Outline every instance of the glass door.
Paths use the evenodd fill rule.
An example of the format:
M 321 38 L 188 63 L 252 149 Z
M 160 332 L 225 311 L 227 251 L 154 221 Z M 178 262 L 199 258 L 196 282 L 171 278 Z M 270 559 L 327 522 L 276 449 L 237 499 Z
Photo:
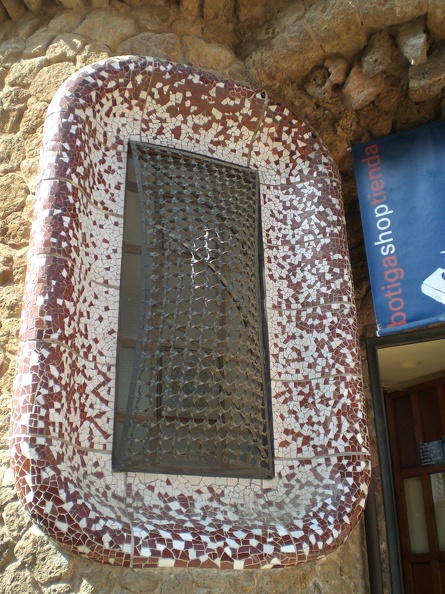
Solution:
M 395 391 L 384 390 L 393 474 L 395 496 L 396 500 L 405 587 L 407 594 L 417 594 L 423 592 L 438 594 L 445 592 L 445 378 L 441 378 Z

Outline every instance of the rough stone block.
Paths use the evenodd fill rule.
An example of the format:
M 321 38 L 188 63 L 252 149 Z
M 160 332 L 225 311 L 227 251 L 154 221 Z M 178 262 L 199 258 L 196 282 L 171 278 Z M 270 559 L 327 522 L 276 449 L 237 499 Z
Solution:
M 172 33 L 168 34 L 142 33 L 124 41 L 117 47 L 117 55 L 144 55 L 151 56 L 163 59 L 169 59 L 175 61 L 179 61 L 181 57 L 181 50 L 179 37 Z
M 180 0 L 180 12 L 181 16 L 192 18 L 201 18 L 203 14 L 203 0 Z
M 19 170 L 21 161 L 25 158 L 25 150 L 23 141 L 18 134 L 7 134 L 0 136 L 0 153 L 3 157 L 0 161 L 0 175 Z
M 67 61 L 74 61 L 76 56 L 85 45 L 85 41 L 77 35 L 69 34 L 62 34 L 54 39 L 52 43 L 49 46 L 46 53 L 46 58 L 50 64 Z
M 139 592 L 157 592 L 163 582 L 164 576 L 160 571 L 154 570 L 149 571 L 141 570 L 134 570 L 123 575 L 120 584 L 127 591 L 132 594 L 136 594 Z
M 26 108 L 26 102 L 28 98 L 28 94 L 24 90 L 15 87 L 11 88 L 7 86 L 0 94 L 0 132 L 8 134 L 12 134 L 18 131 L 21 119 Z
M 407 60 L 413 65 L 425 63 L 427 59 L 428 41 L 424 30 L 423 17 L 410 22 L 402 24 L 397 31 L 397 42 L 400 49 Z
M 0 24 L 9 20 L 9 18 L 8 14 L 3 6 L 4 5 L 0 3 Z
M 56 34 L 48 29 L 44 28 L 37 31 L 27 40 L 23 55 L 24 58 L 35 58 L 40 56 L 44 56 L 48 47 L 54 38 Z
M 374 105 L 376 104 L 369 104 L 358 113 L 358 126 L 362 129 L 366 129 L 370 131 L 373 137 L 378 138 L 388 135 L 391 131 L 392 125 L 392 114 L 389 112 L 383 112 Z
M 47 66 L 40 70 L 32 82 L 29 89 L 31 94 L 36 97 L 37 100 L 49 102 L 63 82 L 74 72 L 75 68 L 71 62 L 63 62 L 63 63 Z
M 0 575 L 0 591 L 4 594 L 17 594 L 21 593 L 32 594 L 40 594 L 41 590 L 33 578 L 31 572 L 23 567 L 20 562 L 8 565 Z
M 109 7 L 110 3 L 110 0 L 91 0 L 91 7 L 94 9 L 105 8 Z
M 363 24 L 366 29 L 387 27 L 396 24 L 402 23 L 415 18 L 426 13 L 428 9 L 428 0 L 356 0 L 357 5 L 362 16 Z
M 15 485 L 14 476 L 10 468 L 9 459 L 8 455 L 8 469 L 0 472 L 1 483 L 0 492 L 0 507 L 4 507 L 13 501 L 15 501 L 17 497 L 14 484 Z M 4 245 L 1 250 L 8 249 Z M 12 484 L 8 485 L 6 484 L 9 480 Z
M 20 170 L 25 181 L 27 185 L 29 192 L 35 193 L 37 186 L 38 175 L 39 161 L 37 157 L 29 159 L 30 158 L 24 159 L 20 165 Z
M 79 10 L 85 7 L 85 3 L 84 0 L 60 0 L 60 4 L 66 8 L 72 10 Z
M 441 44 L 431 55 L 425 63 L 413 66 L 409 69 L 409 94 L 412 100 L 417 101 L 424 101 L 436 97 L 442 90 L 445 86 L 445 44 Z
M 244 61 L 236 60 L 227 70 L 227 77 L 232 80 L 243 82 L 247 82 L 246 71 L 245 65 Z
M 342 56 L 334 55 L 335 56 L 330 56 L 324 61 L 324 65 L 329 71 L 329 77 L 328 82 L 331 87 L 334 85 L 342 85 L 346 79 L 347 74 L 348 70 L 348 63 L 346 59 Z
M 45 57 L 37 57 L 24 61 L 18 62 L 12 66 L 6 79 L 7 86 L 16 87 L 21 87 L 25 88 L 29 86 L 33 79 L 42 68 L 47 65 L 47 61 Z
M 309 24 L 315 36 L 326 53 L 340 53 L 346 57 L 351 58 L 366 45 L 366 38 L 359 12 L 355 6 L 348 0 L 324 0 L 321 2 L 314 3 L 307 11 L 305 17 Z
M 12 273 L 13 259 L 11 254 L 7 254 L 3 253 L 7 246 L 3 246 L 2 252 L 0 252 L 0 285 L 3 285 L 9 281 L 12 277 Z M 6 353 L 6 351 L 0 346 L 0 377 L 3 377 L 8 370 L 9 365 L 11 362 L 11 360 Z M 4 470 L 0 468 L 0 479 L 3 473 L 4 477 Z
M 385 79 L 385 85 L 383 90 L 375 100 L 375 103 L 378 108 L 383 111 L 392 111 L 396 106 L 398 102 L 405 93 L 405 83 L 402 83 L 399 79 L 388 76 Z
M 234 12 L 234 0 L 204 0 L 203 10 L 203 14 L 204 20 L 216 20 L 229 22 L 233 20 Z
M 27 7 L 30 11 L 35 12 L 41 9 L 44 3 L 44 0 L 24 0 L 24 2 Z
M 16 546 L 14 550 L 16 557 L 32 570 L 34 578 L 41 584 L 46 584 L 62 578 L 68 572 L 70 563 L 67 555 L 63 553 L 36 527 L 32 526 L 23 536 L 21 540 Z
M 347 79 L 343 90 L 343 94 L 347 104 L 353 109 L 360 109 L 372 102 L 383 89 L 384 87 L 384 77 L 381 73 L 371 77 L 365 74 L 357 64 L 352 69 Z
M 322 99 L 327 97 L 331 90 L 331 86 L 329 83 L 329 72 L 327 68 L 318 66 L 312 69 L 312 70 L 305 79 L 304 86 L 307 93 L 313 97 L 317 99 Z
M 71 32 L 82 22 L 85 17 L 83 10 L 74 11 L 68 10 L 60 13 L 55 16 L 48 24 L 48 28 L 52 31 L 59 33 Z
M 30 525 L 30 518 L 26 515 L 20 502 L 14 501 L 7 504 L 4 509 L 3 516 L 4 525 L 8 535 L 12 540 L 17 541 Z
M 407 96 L 403 96 L 399 101 L 393 116 L 393 132 L 404 130 L 425 124 L 433 120 L 436 116 L 437 104 L 435 100 L 430 100 L 419 102 L 415 102 Z
M 0 222 L 0 241 L 15 249 L 23 248 L 29 244 L 29 238 L 31 223 L 20 213 L 11 216 Z M 5 300 L 4 306 L 7 316 L 12 317 L 19 315 L 21 307 L 20 299 L 12 295 Z M 0 434 L 7 436 L 8 427 L 10 424 L 8 420 L 9 415 L 0 415 Z M 7 444 L 7 440 L 2 440 L 1 445 L 4 446 Z
M 78 54 L 76 58 L 76 68 L 80 68 L 91 64 L 104 59 L 108 58 L 110 55 L 110 49 L 106 45 L 98 43 L 92 43 L 86 45 Z
M 260 19 L 264 14 L 269 4 L 269 0 L 238 0 L 236 3 L 236 14 L 239 21 L 242 22 L 252 19 Z
M 177 9 L 176 5 L 158 5 L 151 4 L 138 7 L 134 14 L 136 20 L 140 28 L 155 33 L 160 33 L 169 32 L 170 25 L 177 13 Z
M 302 0 L 294 0 L 293 2 L 282 5 L 285 0 L 278 0 L 274 4 L 273 10 L 270 4 L 268 6 L 268 13 L 274 11 L 273 16 L 265 15 L 259 23 L 254 20 L 254 24 L 245 21 L 236 29 L 241 33 L 243 46 L 250 49 L 244 51 L 244 55 L 249 55 L 252 50 L 261 45 L 269 41 L 283 33 L 297 21 L 301 21 L 304 17 L 305 11 L 305 7 Z
M 28 193 L 28 189 L 21 176 L 12 172 L 11 174 L 7 174 L 0 179 L 0 195 L 2 198 L 2 206 L 0 214 L 0 219 L 4 219 L 11 214 L 23 210 Z
M 79 35 L 91 40 L 107 45 L 112 49 L 116 48 L 121 42 L 137 33 L 137 26 L 133 19 L 114 10 L 105 8 L 94 10 L 89 13 L 75 31 Z
M 137 7 L 141 5 L 144 1 L 145 0 L 122 0 L 123 4 L 133 7 Z
M 201 37 L 202 33 L 202 20 L 195 20 L 189 17 L 185 17 L 176 19 L 172 24 L 171 31 L 180 37 L 184 35 L 189 35 Z
M 19 37 L 13 37 L 0 45 L 0 65 L 8 66 L 13 62 L 17 60 L 22 54 L 25 46 L 24 40 Z
M 74 594 L 70 584 L 65 582 L 61 582 L 63 583 L 52 584 L 46 587 L 45 586 L 44 594 Z M 88 590 L 78 590 L 78 594 L 89 594 Z M 89 591 L 91 593 L 91 587 Z
M 2 569 L 6 564 L 11 556 L 13 545 L 14 544 L 11 538 L 9 537 L 4 529 L 0 529 L 0 569 Z
M 257 84 L 273 84 L 280 80 L 288 79 L 299 81 L 308 73 L 317 62 L 326 56 L 320 44 L 313 37 L 305 20 L 301 19 L 292 24 L 286 31 L 254 51 L 246 60 L 246 65 L 249 73 L 254 79 Z
M 26 12 L 26 8 L 24 3 L 20 0 L 2 0 L 2 5 L 6 10 L 11 20 L 16 21 L 20 19 L 25 16 Z
M 382 72 L 400 78 L 405 78 L 407 73 L 408 63 L 402 55 L 391 35 L 386 31 L 382 31 L 372 36 L 364 52 L 361 62 L 361 66 L 363 71 L 366 75 L 371 77 Z
M 223 46 L 212 44 L 208 44 L 200 38 L 192 36 L 184 36 L 183 41 L 184 56 L 187 63 L 206 69 L 217 70 L 226 70 L 235 60 L 235 56 L 232 51 Z
M 32 12 L 27 13 L 26 17 L 22 19 L 16 23 L 16 34 L 26 40 L 32 35 L 40 28 L 44 25 L 45 20 L 43 16 L 44 11 L 40 11 L 36 13 Z
M 427 24 L 429 32 L 437 39 L 441 39 L 445 38 L 445 2 L 442 0 L 429 0 L 428 5 L 428 11 Z

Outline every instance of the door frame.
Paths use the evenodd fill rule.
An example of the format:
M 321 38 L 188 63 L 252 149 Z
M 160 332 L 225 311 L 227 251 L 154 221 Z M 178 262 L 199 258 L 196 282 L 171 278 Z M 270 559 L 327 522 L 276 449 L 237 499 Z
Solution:
M 405 594 L 401 549 L 400 545 L 395 494 L 391 460 L 389 439 L 384 398 L 380 380 L 378 357 L 378 350 L 382 348 L 412 344 L 441 339 L 445 339 L 445 326 L 433 328 L 402 332 L 382 337 L 371 338 L 366 340 L 367 357 L 371 390 L 373 402 L 374 416 L 380 470 L 382 482 L 382 491 L 386 528 L 386 534 L 390 572 L 391 588 L 392 594 Z

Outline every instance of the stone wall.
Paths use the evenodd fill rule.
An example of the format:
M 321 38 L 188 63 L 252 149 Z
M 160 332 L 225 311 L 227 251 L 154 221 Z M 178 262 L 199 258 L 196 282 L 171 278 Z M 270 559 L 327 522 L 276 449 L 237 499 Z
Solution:
M 37 593 L 200 593 L 368 593 L 363 522 L 341 548 L 323 560 L 292 569 L 257 572 L 220 572 L 207 570 L 141 571 L 105 567 L 65 554 L 28 522 L 15 497 L 7 447 L 11 395 L 28 240 L 41 139 L 41 129 L 47 105 L 60 84 L 76 69 L 110 55 L 129 54 L 151 55 L 201 67 L 269 90 L 312 124 L 334 157 L 342 174 L 351 255 L 362 339 L 374 335 L 375 328 L 350 151 L 352 145 L 443 117 L 445 106 L 445 7 L 442 0 L 275 0 L 187 0 L 175 1 L 103 0 L 64 0 L 58 5 L 49 0 L 2 0 L 0 7 L 0 211 L 0 504 L 3 522 L 0 528 L 0 591 L 10 594 Z M 385 564 L 385 534 L 378 471 L 375 476 L 381 535 L 382 560 Z M 370 429 L 375 468 L 378 464 L 371 402 L 369 398 Z M 390 594 L 388 568 L 384 566 L 386 591 Z

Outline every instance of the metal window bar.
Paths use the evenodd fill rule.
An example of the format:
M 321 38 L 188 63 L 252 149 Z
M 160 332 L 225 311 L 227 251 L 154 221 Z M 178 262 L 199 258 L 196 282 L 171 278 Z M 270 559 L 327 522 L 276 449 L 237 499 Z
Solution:
M 134 162 L 137 184 L 130 165 L 128 171 L 120 306 L 117 396 L 115 423 L 114 470 L 265 478 L 273 476 L 273 463 L 270 412 L 270 389 L 266 331 L 263 303 L 261 228 L 257 173 L 250 169 L 163 147 L 131 142 L 129 163 Z

